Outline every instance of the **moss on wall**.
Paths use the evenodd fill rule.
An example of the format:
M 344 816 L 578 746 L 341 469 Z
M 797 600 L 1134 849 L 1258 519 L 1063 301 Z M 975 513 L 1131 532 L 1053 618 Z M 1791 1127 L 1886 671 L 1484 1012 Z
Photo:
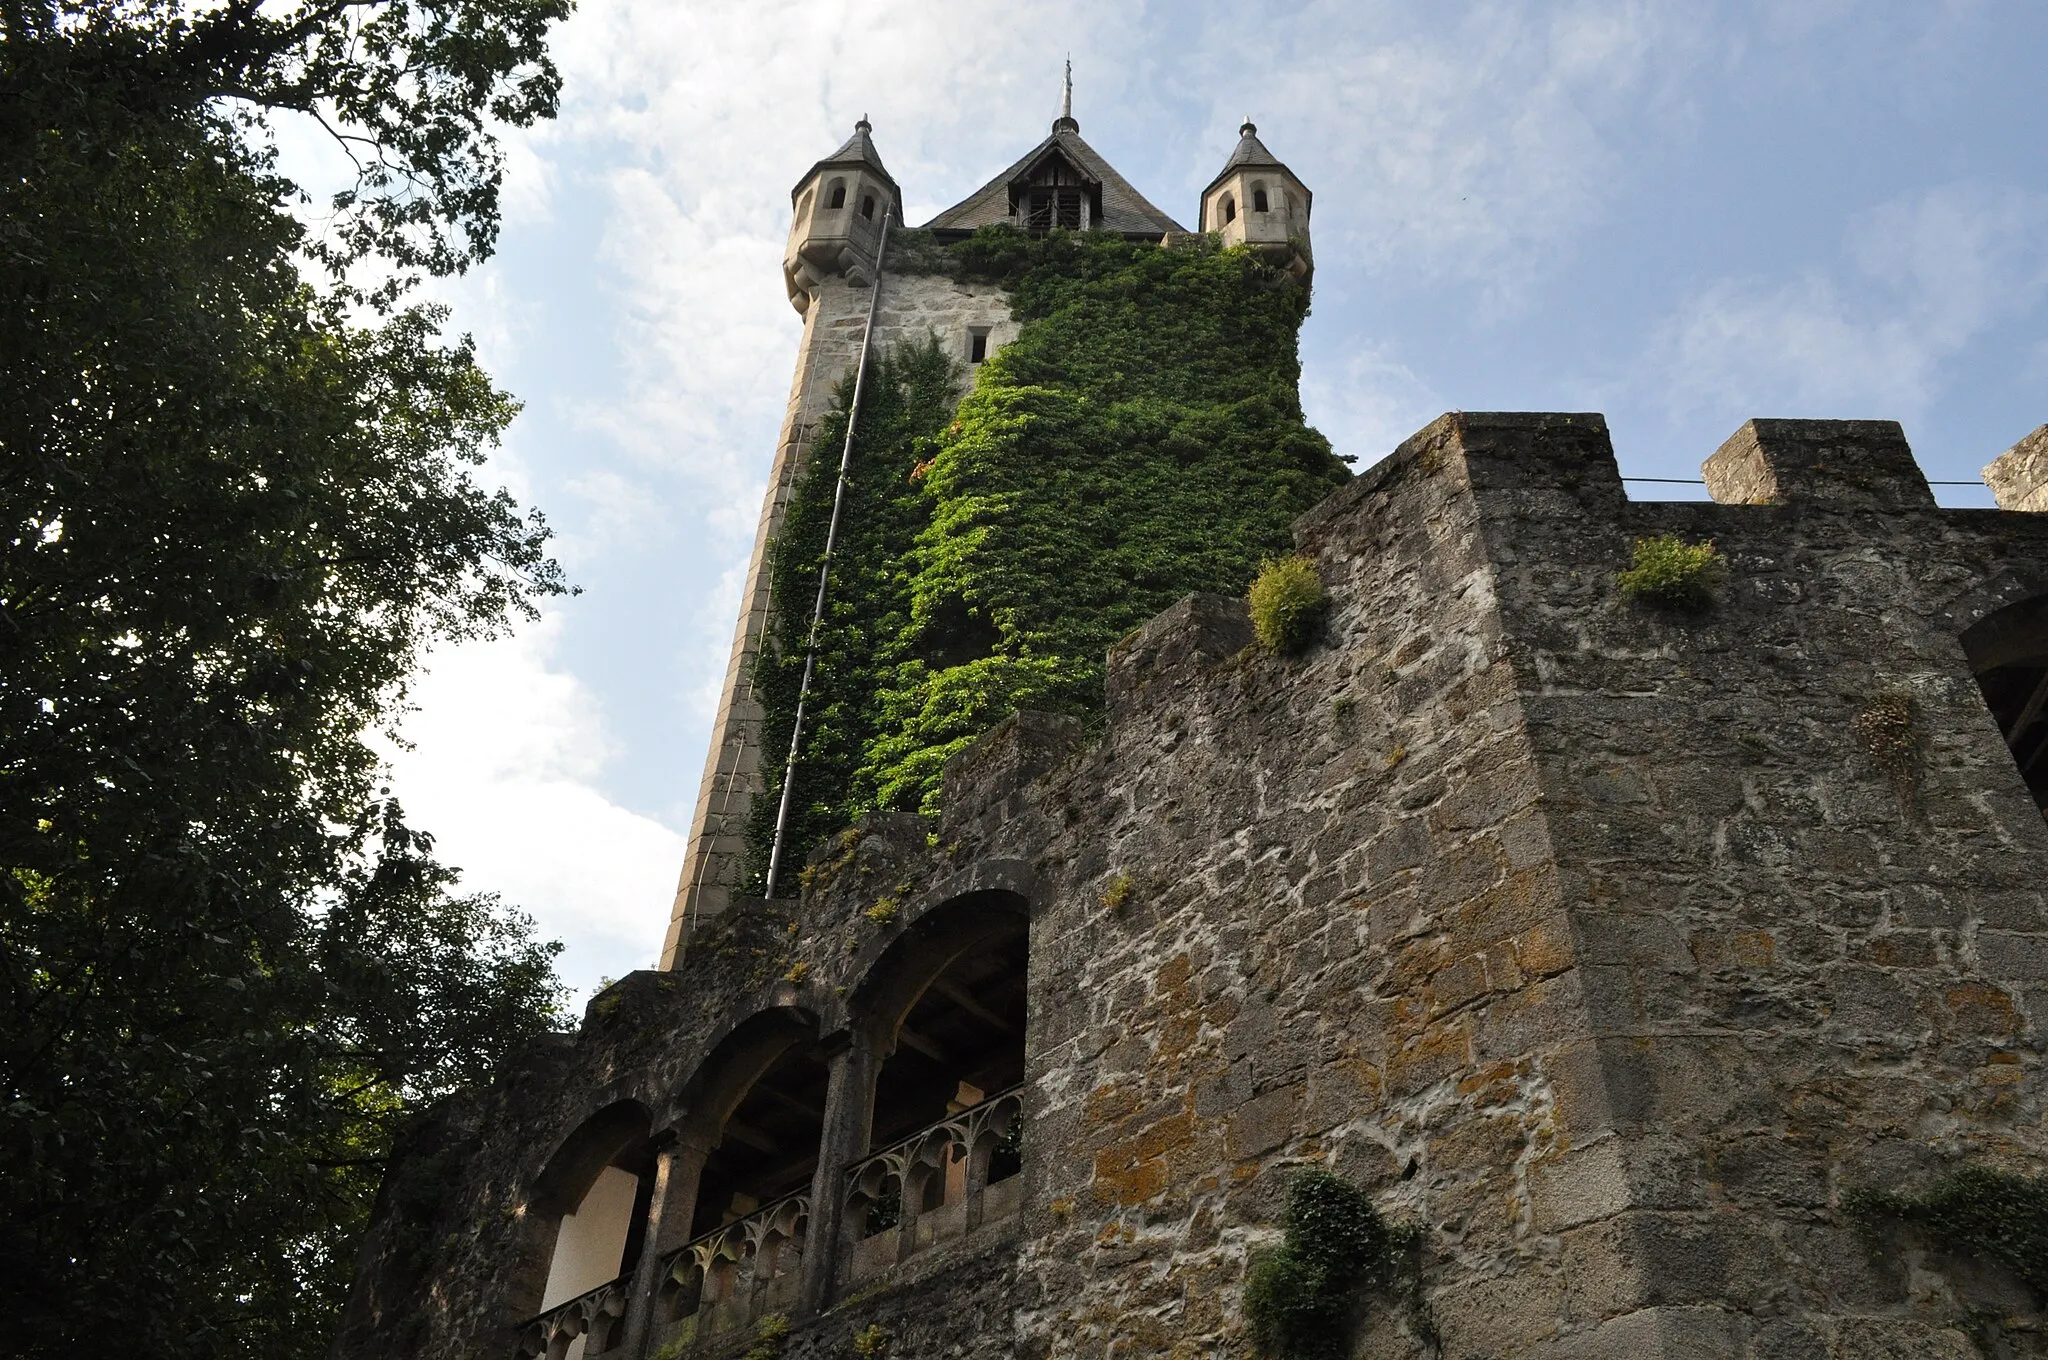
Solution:
M 1250 253 L 1200 241 L 1169 248 L 1104 235 L 1031 237 L 994 227 L 954 246 L 908 252 L 909 267 L 1004 283 L 1021 331 L 982 366 L 957 412 L 949 411 L 955 377 L 936 341 L 883 354 L 865 401 L 792 816 L 791 862 L 863 810 L 934 811 L 945 759 L 1020 706 L 1098 718 L 1105 651 L 1113 641 L 1191 590 L 1241 593 L 1263 558 L 1287 547 L 1289 521 L 1350 475 L 1300 412 L 1296 342 L 1307 294 Z M 775 635 L 758 672 L 772 773 L 749 832 L 754 886 L 765 871 L 851 384 L 842 384 L 839 414 L 822 423 L 775 553 Z

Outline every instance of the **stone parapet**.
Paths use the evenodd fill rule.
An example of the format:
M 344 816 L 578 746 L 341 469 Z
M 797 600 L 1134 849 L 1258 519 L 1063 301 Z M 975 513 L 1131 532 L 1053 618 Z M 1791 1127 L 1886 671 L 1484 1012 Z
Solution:
M 1935 508 L 1932 492 L 1916 463 L 1900 426 L 1892 421 L 1752 419 L 1703 464 L 1703 475 L 1714 501 L 1725 504 L 1826 504 L 1836 509 L 1890 512 Z

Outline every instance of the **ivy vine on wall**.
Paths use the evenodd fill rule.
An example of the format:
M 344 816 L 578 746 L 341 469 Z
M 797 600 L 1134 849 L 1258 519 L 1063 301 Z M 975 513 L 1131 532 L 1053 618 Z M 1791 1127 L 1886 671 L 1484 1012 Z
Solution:
M 892 272 L 942 272 L 1004 284 L 1021 332 L 977 370 L 972 388 L 954 411 L 957 373 L 935 341 L 892 348 L 869 375 L 792 812 L 790 861 L 866 810 L 935 812 L 944 761 L 1021 706 L 1100 720 L 1104 653 L 1115 640 L 1194 589 L 1240 594 L 1263 558 L 1286 551 L 1290 521 L 1350 476 L 1299 408 L 1297 334 L 1308 304 L 1304 290 L 1250 253 L 1199 240 L 1169 248 L 1104 234 L 1033 237 L 1000 226 L 948 247 L 906 231 L 892 247 Z M 750 873 L 757 891 L 765 871 L 852 383 L 819 429 L 774 552 L 774 633 L 757 671 L 771 779 L 749 826 Z

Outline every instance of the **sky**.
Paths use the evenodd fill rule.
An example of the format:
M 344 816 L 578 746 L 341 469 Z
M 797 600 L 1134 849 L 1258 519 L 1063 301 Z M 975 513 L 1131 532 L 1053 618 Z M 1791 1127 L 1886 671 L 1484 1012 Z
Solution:
M 560 968 L 575 997 L 658 956 L 800 330 L 779 275 L 793 183 L 866 115 L 915 225 L 971 192 L 1045 136 L 1070 54 L 1081 134 L 1156 204 L 1186 225 L 1246 118 L 1314 193 L 1315 299 L 1302 339 L 1303 396 L 1310 420 L 1363 469 L 1445 409 L 1602 410 L 1625 475 L 1682 478 L 1753 415 L 1899 419 L 1931 479 L 1963 480 L 2048 418 L 2048 151 L 2037 101 L 2048 40 L 2048 4 L 1828 0 L 1224 4 L 930 0 L 585 0 L 553 45 L 566 81 L 559 120 L 510 137 L 505 226 L 496 258 L 438 291 L 494 376 L 526 405 L 488 473 L 547 514 L 577 595 L 510 639 L 437 651 L 392 756 L 397 793 L 471 888 L 499 892 L 566 945 Z M 1982 487 L 1937 487 L 1945 505 L 1990 505 Z M 1641 499 L 1702 495 L 1692 487 L 1636 483 Z

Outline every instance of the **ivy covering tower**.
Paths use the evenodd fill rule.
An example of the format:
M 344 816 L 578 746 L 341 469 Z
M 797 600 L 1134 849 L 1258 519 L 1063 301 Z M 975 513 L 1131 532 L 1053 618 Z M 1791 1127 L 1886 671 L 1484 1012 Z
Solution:
M 1147 201 L 1080 137 L 1069 98 L 1048 137 L 973 195 L 914 231 L 895 221 L 901 194 L 876 152 L 868 122 L 797 184 L 784 279 L 806 328 L 665 952 L 673 963 L 695 922 L 723 913 L 734 897 L 763 895 L 779 832 L 784 895 L 809 849 L 866 811 L 933 811 L 944 761 L 1020 706 L 1094 720 L 1101 710 L 1103 655 L 1118 638 L 1190 590 L 1241 592 L 1263 558 L 1286 548 L 1289 522 L 1349 475 L 1299 407 L 1297 337 L 1310 300 L 1309 191 L 1259 142 L 1250 123 L 1200 204 L 1204 232 L 1190 233 Z M 824 592 L 818 592 L 837 505 L 838 521 Z

